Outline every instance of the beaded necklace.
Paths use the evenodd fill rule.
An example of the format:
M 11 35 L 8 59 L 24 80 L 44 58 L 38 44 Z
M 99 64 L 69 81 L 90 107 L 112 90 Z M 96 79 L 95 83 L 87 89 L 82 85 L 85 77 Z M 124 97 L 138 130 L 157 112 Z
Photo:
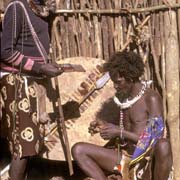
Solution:
M 127 144 L 127 142 L 125 142 L 124 138 L 122 133 L 124 129 L 123 118 L 124 120 L 124 115 L 123 110 L 132 107 L 132 105 L 134 105 L 144 94 L 146 90 L 150 85 L 153 82 L 151 81 L 141 81 L 142 86 L 143 85 L 140 92 L 131 100 L 126 99 L 125 101 L 121 103 L 117 97 L 115 95 L 114 100 L 114 101 L 120 108 L 119 124 L 120 130 L 120 139 L 118 136 L 117 140 L 118 142 L 117 146 L 118 146 L 117 162 L 113 169 L 116 174 L 123 175 L 121 174 L 122 168 L 122 167 L 120 155 L 120 147 L 125 147 Z
M 119 105 L 120 109 L 125 109 L 129 108 L 139 100 L 144 94 L 146 90 L 150 85 L 152 83 L 151 79 L 150 81 L 141 81 L 142 86 L 143 85 L 140 92 L 132 99 L 131 100 L 127 99 L 123 102 L 120 102 L 118 98 L 116 96 L 114 97 L 114 101 L 117 105 L 118 107 Z
M 122 131 L 124 130 L 124 126 L 123 121 L 124 117 L 123 110 L 131 107 L 143 96 L 146 90 L 150 85 L 152 83 L 151 79 L 150 81 L 141 81 L 142 86 L 143 85 L 140 91 L 134 98 L 130 100 L 126 99 L 125 101 L 121 103 L 117 97 L 115 95 L 114 100 L 114 101 L 117 105 L 118 106 L 120 107 L 120 111 L 119 126 L 121 130 L 120 137 L 123 141 Z M 124 144 L 121 144 L 121 146 L 125 146 L 127 144 L 122 143 Z
M 141 81 L 142 86 L 143 85 L 140 91 L 134 98 L 130 100 L 126 99 L 125 101 L 121 103 L 117 97 L 115 95 L 114 100 L 114 101 L 117 105 L 118 106 L 120 107 L 120 115 L 119 124 L 121 131 L 120 137 L 123 138 L 122 135 L 122 131 L 124 130 L 123 119 L 124 118 L 123 111 L 125 109 L 132 107 L 132 105 L 134 105 L 144 94 L 146 90 L 150 85 L 152 83 L 151 79 L 150 81 Z

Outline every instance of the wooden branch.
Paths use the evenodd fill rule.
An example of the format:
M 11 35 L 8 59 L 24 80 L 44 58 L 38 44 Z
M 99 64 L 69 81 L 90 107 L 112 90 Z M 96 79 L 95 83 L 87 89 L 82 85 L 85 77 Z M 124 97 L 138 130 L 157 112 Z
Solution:
M 56 10 L 56 14 L 87 14 L 85 13 L 92 14 L 134 14 L 148 12 L 161 11 L 171 9 L 179 9 L 180 7 L 180 3 L 176 3 L 176 4 L 170 6 L 164 5 L 154 6 L 146 8 L 127 9 L 126 8 L 116 9 L 84 9 L 60 9 Z M 4 13 L 1 12 L 0 15 L 0 22 L 1 22 L 4 16 Z
M 164 29 L 164 22 L 163 17 L 164 19 L 164 14 L 162 11 L 160 14 L 160 30 L 161 46 L 161 68 L 162 66 L 161 70 L 162 74 L 161 74 L 163 85 L 162 93 L 163 97 L 162 95 L 163 99 L 163 109 L 164 119 L 166 122 L 167 118 L 167 109 L 166 104 L 167 100 L 166 95 L 166 68 L 165 70 L 166 65 L 165 50 L 165 44 Z
M 113 54 L 114 50 L 114 39 L 113 34 L 114 30 L 113 19 L 109 16 L 105 18 L 107 18 L 108 33 L 108 43 L 109 55 L 111 56 Z M 112 5 L 110 1 L 104 1 L 105 5 L 105 8 L 108 9 L 112 9 Z
M 81 56 L 85 56 L 87 55 L 87 51 L 88 49 L 87 44 L 88 40 L 87 39 L 88 37 L 86 33 L 87 31 L 85 24 L 85 20 L 83 16 L 81 15 L 83 14 L 78 14 L 79 16 L 79 21 L 81 29 L 81 46 L 82 52 Z M 85 5 L 83 0 L 80 0 L 80 4 L 81 8 L 85 9 L 84 8 Z
M 102 37 L 102 41 L 103 55 L 103 59 L 107 60 L 109 57 L 108 42 L 108 27 L 107 20 L 106 16 L 102 16 L 101 19 L 101 25 Z M 99 8 L 101 9 L 105 9 L 105 7 L 104 0 L 100 0 L 99 3 Z
M 114 43 L 115 51 L 118 51 L 123 43 L 121 42 L 123 42 L 122 29 L 122 18 L 121 16 L 118 16 L 114 17 L 114 34 L 113 32 L 114 38 Z M 120 6 L 121 8 L 121 3 L 122 2 L 118 1 L 115 0 L 115 9 L 119 8 Z
M 54 21 L 53 24 L 53 34 L 56 41 L 57 49 L 58 53 L 58 57 L 62 59 L 62 52 L 61 41 L 61 37 L 58 31 L 58 27 L 57 27 L 60 20 L 60 18 L 61 17 L 57 16 Z
M 158 61 L 159 61 L 158 58 L 157 53 L 156 55 L 155 47 L 154 46 L 152 36 L 150 42 L 151 50 L 153 57 L 155 67 L 155 71 L 158 82 L 159 86 L 160 84 L 161 89 L 163 89 L 163 83 L 161 77 L 160 77 Z
M 63 147 L 65 157 L 68 163 L 69 170 L 69 174 L 72 175 L 73 175 L 74 172 L 73 167 L 72 161 L 71 158 L 71 153 L 69 143 L 68 137 L 65 124 L 64 116 L 62 107 L 61 102 L 60 90 L 59 86 L 58 77 L 54 77 L 53 79 L 54 81 L 57 98 L 58 107 L 59 115 L 60 116 L 57 120 L 57 127 L 59 135 L 60 140 Z M 52 63 L 56 63 L 55 59 L 53 55 L 52 47 L 50 48 L 51 52 L 50 52 Z
M 58 14 L 65 14 L 63 13 L 72 14 L 77 13 L 77 14 L 81 13 L 79 14 L 87 14 L 85 13 L 94 14 L 134 14 L 146 12 L 150 12 L 166 10 L 171 9 L 179 9 L 180 7 L 180 3 L 176 3 L 176 4 L 170 6 L 164 5 L 155 6 L 144 8 L 128 9 L 124 8 L 118 9 L 78 9 L 74 10 L 70 9 L 59 9 L 55 12 Z
M 97 52 L 96 57 L 101 58 L 103 57 L 102 48 L 102 37 L 100 24 L 98 20 L 98 16 L 93 16 L 93 20 L 95 29 L 95 45 L 97 49 L 96 52 L 96 54 Z M 98 5 L 95 1 L 93 5 L 95 9 L 96 7 L 97 9 Z
M 178 33 L 179 37 L 180 40 L 180 9 L 178 9 L 178 15 L 177 13 L 178 18 L 177 19 L 177 23 L 179 31 L 179 35 Z M 179 44 L 179 46 L 180 46 L 180 45 Z M 180 66 L 179 65 L 179 67 L 180 67 Z

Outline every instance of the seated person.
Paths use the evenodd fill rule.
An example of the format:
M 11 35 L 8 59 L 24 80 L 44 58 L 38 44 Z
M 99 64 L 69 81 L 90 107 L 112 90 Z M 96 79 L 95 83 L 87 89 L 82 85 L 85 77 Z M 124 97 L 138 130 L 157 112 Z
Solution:
M 74 159 L 82 170 L 86 173 L 86 175 L 96 180 L 106 180 L 107 178 L 105 172 L 116 173 L 123 177 L 119 179 L 126 179 L 124 180 L 132 179 L 130 176 L 132 169 L 134 174 L 135 172 L 136 179 L 149 179 L 144 176 L 144 170 L 147 166 L 147 164 L 143 165 L 144 169 L 143 170 L 141 162 L 149 163 L 148 162 L 152 153 L 154 157 L 154 168 L 152 176 L 153 176 L 154 180 L 167 180 L 172 166 L 172 155 L 169 141 L 163 137 L 164 132 L 163 109 L 162 100 L 158 92 L 150 88 L 151 81 L 141 81 L 140 78 L 144 72 L 144 65 L 140 56 L 133 52 L 124 52 L 116 52 L 110 59 L 109 61 L 104 64 L 104 70 L 109 72 L 111 80 L 113 81 L 116 92 L 114 99 L 114 101 L 108 110 L 113 114 L 113 120 L 117 121 L 113 123 L 98 120 L 91 123 L 89 131 L 95 133 L 98 128 L 101 137 L 106 140 L 115 140 L 113 145 L 110 149 L 110 143 L 103 147 L 89 143 L 79 142 L 72 147 L 72 154 Z M 124 175 L 124 159 L 129 157 L 128 169 L 129 169 L 128 174 Z M 105 110 L 97 116 L 102 117 L 102 113 L 109 114 Z

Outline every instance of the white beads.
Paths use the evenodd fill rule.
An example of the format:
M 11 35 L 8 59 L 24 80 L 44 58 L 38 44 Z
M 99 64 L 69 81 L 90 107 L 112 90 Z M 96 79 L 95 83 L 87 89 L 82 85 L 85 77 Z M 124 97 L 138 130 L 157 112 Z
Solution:
M 122 104 L 116 96 L 114 96 L 114 101 L 121 109 L 125 109 L 129 108 L 139 100 L 144 94 L 146 90 L 152 82 L 153 81 L 141 81 L 142 85 L 143 85 L 141 90 L 134 98 L 130 100 L 126 99 L 124 103 L 123 101 Z

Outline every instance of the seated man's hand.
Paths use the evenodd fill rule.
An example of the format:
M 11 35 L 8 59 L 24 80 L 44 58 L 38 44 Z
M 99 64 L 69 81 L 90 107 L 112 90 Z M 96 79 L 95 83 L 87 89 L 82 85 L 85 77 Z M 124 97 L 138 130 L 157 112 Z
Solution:
M 105 125 L 100 128 L 100 135 L 104 140 L 108 140 L 111 139 L 120 135 L 120 130 L 119 126 L 115 125 L 111 123 L 106 123 Z
M 91 122 L 89 128 L 88 127 L 88 132 L 92 135 L 93 135 L 100 132 L 100 128 L 102 128 L 106 123 L 106 122 L 98 120 L 95 120 Z
M 42 64 L 40 68 L 40 69 L 39 73 L 48 77 L 54 77 L 59 75 L 63 73 L 64 72 L 60 69 L 62 68 L 59 68 L 58 64 Z

